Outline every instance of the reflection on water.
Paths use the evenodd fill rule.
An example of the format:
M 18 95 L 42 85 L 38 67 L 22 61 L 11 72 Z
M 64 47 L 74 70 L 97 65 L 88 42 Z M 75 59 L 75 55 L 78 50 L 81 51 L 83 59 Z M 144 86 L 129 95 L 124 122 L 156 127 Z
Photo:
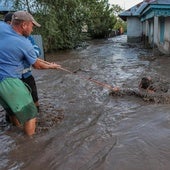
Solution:
M 1 129 L 0 134 L 1 158 L 0 165 L 0 169 L 4 170 L 8 169 L 15 170 L 21 169 L 26 170 L 34 169 L 67 170 L 167 170 L 170 166 L 170 131 L 170 106 L 166 105 L 148 104 L 138 98 L 132 96 L 118 97 L 109 96 L 109 89 L 102 87 L 86 79 L 89 78 L 114 86 L 115 85 L 126 88 L 136 88 L 143 74 L 155 75 L 153 74 L 165 75 L 168 80 L 169 64 L 169 58 L 165 57 L 158 57 L 151 61 L 149 57 L 141 58 L 140 55 L 151 56 L 151 52 L 144 49 L 139 45 L 126 43 L 126 36 L 118 36 L 120 37 L 111 38 L 107 40 L 96 40 L 90 43 L 87 49 L 67 51 L 49 55 L 47 58 L 50 61 L 55 61 L 61 64 L 65 68 L 76 73 L 72 74 L 59 70 L 34 70 L 34 74 L 37 82 L 41 106 L 46 114 L 54 113 L 61 109 L 64 113 L 64 119 L 58 124 L 47 132 L 38 134 L 32 139 L 28 139 L 19 131 L 13 127 L 8 127 Z

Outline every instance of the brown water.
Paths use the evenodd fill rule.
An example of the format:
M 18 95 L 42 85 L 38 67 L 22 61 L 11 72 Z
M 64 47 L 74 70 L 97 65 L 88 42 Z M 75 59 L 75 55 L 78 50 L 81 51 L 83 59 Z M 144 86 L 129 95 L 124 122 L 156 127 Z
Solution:
M 86 49 L 68 51 L 52 54 L 46 58 L 50 61 L 56 61 L 65 68 L 71 71 L 75 71 L 74 75 L 60 70 L 34 70 L 40 98 L 41 110 L 46 114 L 58 114 L 61 110 L 64 115 L 64 119 L 53 127 L 48 131 L 37 134 L 31 139 L 24 136 L 21 131 L 13 127 L 7 127 L 0 130 L 0 169 L 3 170 L 91 170 L 166 170 L 170 169 L 170 104 L 153 104 L 145 103 L 142 99 L 132 96 L 117 97 L 109 96 L 109 89 L 100 86 L 81 77 L 91 78 L 100 82 L 115 86 L 126 88 L 136 88 L 141 77 L 146 74 L 153 75 L 158 75 L 169 80 L 170 66 L 170 58 L 166 56 L 152 57 L 152 51 L 148 51 L 139 45 L 126 43 L 126 36 L 111 38 L 107 40 L 96 40 L 90 43 Z

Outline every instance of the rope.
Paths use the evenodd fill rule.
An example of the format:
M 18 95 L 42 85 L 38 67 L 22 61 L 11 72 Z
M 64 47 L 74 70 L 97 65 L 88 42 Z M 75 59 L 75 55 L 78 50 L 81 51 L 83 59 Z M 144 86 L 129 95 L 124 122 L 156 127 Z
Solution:
M 61 67 L 62 68 L 57 68 L 63 71 L 67 72 L 71 74 L 73 74 L 80 78 L 94 83 L 98 85 L 109 89 L 113 91 L 116 91 L 118 89 L 116 87 L 112 87 L 112 86 L 105 83 L 100 82 L 91 78 L 87 78 L 83 76 L 75 74 L 75 73 L 71 71 Z
M 58 68 L 56 69 L 58 69 L 66 72 L 71 74 L 75 75 L 80 78 L 94 83 L 98 85 L 109 89 L 113 91 L 117 91 L 119 89 L 116 87 L 112 87 L 112 86 L 105 83 L 100 82 L 91 78 L 87 78 L 83 76 L 75 74 L 75 73 L 67 69 L 60 67 Z M 47 64 L 51 64 L 49 62 L 39 59 L 38 58 L 39 61 Z

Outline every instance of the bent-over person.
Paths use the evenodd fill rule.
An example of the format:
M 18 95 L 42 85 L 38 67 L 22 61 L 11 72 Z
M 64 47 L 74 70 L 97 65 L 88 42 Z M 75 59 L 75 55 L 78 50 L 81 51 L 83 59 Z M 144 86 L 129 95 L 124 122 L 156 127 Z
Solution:
M 170 103 L 170 95 L 168 92 L 169 87 L 167 82 L 160 79 L 155 80 L 150 77 L 142 77 L 139 83 L 138 88 L 121 88 L 117 91 L 112 90 L 109 94 L 113 96 L 134 96 L 142 98 L 145 101 L 149 102 L 160 103 L 165 104 Z

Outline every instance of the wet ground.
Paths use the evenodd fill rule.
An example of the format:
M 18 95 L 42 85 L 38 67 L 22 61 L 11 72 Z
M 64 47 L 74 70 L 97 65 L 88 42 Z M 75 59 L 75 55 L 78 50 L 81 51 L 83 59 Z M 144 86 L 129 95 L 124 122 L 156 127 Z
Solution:
M 41 114 L 44 116 L 51 115 L 64 115 L 64 118 L 59 121 L 47 131 L 42 131 L 30 139 L 24 136 L 20 130 L 10 126 L 0 129 L 0 169 L 3 170 L 48 170 L 147 170 L 168 170 L 170 166 L 170 104 L 158 104 L 145 102 L 141 98 L 133 96 L 109 96 L 110 89 L 99 85 L 89 80 L 93 80 L 113 86 L 118 86 L 122 88 L 137 88 L 140 79 L 145 75 L 153 76 L 158 76 L 170 82 L 170 58 L 167 56 L 153 56 L 152 51 L 144 49 L 142 45 L 132 44 L 127 44 L 125 35 L 104 40 L 97 40 L 90 42 L 88 48 L 50 54 L 46 59 L 49 61 L 56 61 L 74 74 L 59 70 L 33 70 L 36 80 L 40 99 L 41 109 Z M 1 121 L 4 116 L 0 116 Z

